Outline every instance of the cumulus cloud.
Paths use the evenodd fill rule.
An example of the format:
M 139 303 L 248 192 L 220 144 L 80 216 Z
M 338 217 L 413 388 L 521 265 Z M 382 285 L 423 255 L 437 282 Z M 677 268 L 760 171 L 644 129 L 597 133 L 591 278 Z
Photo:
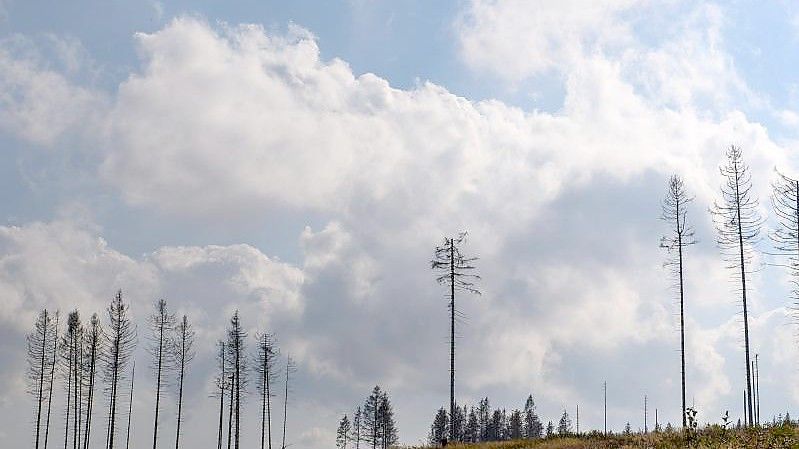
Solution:
M 681 172 L 697 200 L 691 216 L 704 243 L 691 254 L 692 269 L 704 276 L 689 276 L 691 306 L 701 311 L 691 325 L 692 390 L 711 414 L 737 398 L 739 348 L 735 322 L 726 320 L 737 309 L 725 286 L 706 286 L 726 277 L 712 243 L 712 225 L 704 211 L 718 193 L 717 167 L 729 142 L 744 146 L 761 192 L 766 192 L 770 170 L 789 161 L 788 151 L 731 102 L 707 115 L 703 109 L 745 89 L 733 75 L 721 83 L 706 83 L 704 75 L 726 73 L 733 66 L 713 32 L 699 31 L 716 10 L 703 9 L 695 22 L 681 22 L 691 33 L 644 52 L 622 17 L 641 7 L 638 2 L 540 3 L 476 1 L 468 4 L 457 25 L 467 62 L 476 68 L 501 68 L 510 81 L 556 69 L 564 75 L 564 107 L 556 113 L 530 112 L 495 101 L 474 102 L 430 82 L 402 91 L 375 74 L 355 74 L 344 60 L 322 60 L 315 36 L 296 26 L 284 34 L 268 33 L 259 25 L 212 25 L 195 18 L 177 18 L 157 32 L 135 36 L 142 65 L 109 94 L 79 86 L 37 62 L 0 51 L 0 63 L 15 70 L 0 72 L 3 126 L 10 132 L 44 146 L 55 145 L 66 134 L 87 134 L 95 171 L 127 205 L 169 216 L 190 217 L 197 228 L 220 216 L 240 219 L 255 210 L 271 213 L 286 209 L 325 216 L 322 227 L 298 229 L 299 262 L 284 263 L 248 244 L 173 247 L 169 242 L 137 259 L 108 247 L 97 229 L 78 229 L 66 222 L 37 223 L 17 228 L 0 228 L 1 286 L 11 306 L 3 321 L 21 312 L 28 320 L 12 326 L 16 338 L 42 304 L 98 310 L 116 287 L 130 288 L 140 314 L 156 296 L 164 295 L 196 320 L 204 348 L 211 348 L 233 309 L 240 308 L 250 323 L 277 331 L 282 347 L 300 360 L 297 412 L 307 417 L 303 447 L 328 447 L 338 415 L 353 408 L 376 382 L 392 391 L 404 438 L 412 442 L 425 433 L 429 414 L 443 402 L 447 379 L 445 301 L 428 268 L 431 249 L 442 235 L 468 228 L 468 251 L 480 256 L 483 296 L 460 301 L 466 316 L 459 351 L 459 396 L 468 403 L 488 393 L 502 405 L 519 404 L 532 388 L 543 413 L 552 415 L 579 399 L 598 405 L 603 378 L 624 391 L 616 397 L 612 422 L 619 426 L 636 412 L 644 391 L 673 411 L 678 389 L 674 306 L 657 246 L 658 205 L 667 174 Z M 210 374 L 212 352 L 203 352 L 195 391 L 199 397 Z M 50 99 L 38 94 L 37 79 L 63 93 Z M 764 299 L 758 314 L 779 320 L 773 304 Z M 188 424 L 199 435 L 208 417 L 199 412 Z M 589 412 L 586 423 L 599 424 L 601 416 Z M 630 69 L 644 66 L 637 78 Z

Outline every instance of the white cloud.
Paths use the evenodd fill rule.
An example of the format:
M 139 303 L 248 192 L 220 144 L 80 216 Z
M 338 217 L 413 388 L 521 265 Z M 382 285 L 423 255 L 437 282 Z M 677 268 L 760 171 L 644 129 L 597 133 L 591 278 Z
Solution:
M 658 204 L 666 175 L 679 171 L 698 198 L 691 217 L 707 239 L 692 261 L 708 279 L 722 280 L 704 211 L 718 190 L 717 167 L 729 142 L 742 145 L 757 175 L 758 189 L 765 193 L 771 168 L 788 160 L 787 151 L 770 139 L 767 130 L 729 103 L 707 115 L 697 99 L 722 101 L 745 89 L 733 75 L 718 84 L 702 79 L 733 67 L 712 33 L 697 31 L 714 10 L 685 25 L 694 33 L 644 52 L 605 54 L 606 46 L 619 50 L 634 37 L 620 17 L 638 6 L 638 2 L 549 4 L 535 24 L 518 31 L 533 9 L 519 2 L 473 2 L 459 24 L 472 66 L 500 68 L 510 81 L 552 69 L 562 71 L 567 95 L 559 113 L 527 112 L 496 101 L 472 102 L 429 82 L 404 91 L 373 74 L 356 75 L 343 60 L 323 61 L 313 34 L 297 27 L 280 37 L 255 26 L 213 26 L 193 18 L 178 18 L 156 33 L 136 35 L 142 66 L 109 95 L 75 86 L 56 73 L 3 52 L 1 62 L 17 71 L 0 71 L 5 128 L 42 145 L 59 145 L 63 135 L 89 133 L 96 171 L 129 205 L 194 219 L 191 226 L 202 227 L 206 220 L 287 209 L 331 217 L 322 230 L 298 229 L 302 263 L 285 264 L 248 245 L 163 247 L 137 260 L 113 250 L 92 234 L 58 223 L 1 229 L 7 236 L 0 244 L 10 308 L 31 313 L 66 288 L 93 310 L 121 283 L 130 283 L 144 303 L 161 293 L 196 318 L 207 348 L 221 334 L 227 315 L 238 306 L 256 324 L 274 326 L 285 348 L 302 362 L 304 395 L 299 405 L 313 423 L 302 438 L 321 448 L 340 410 L 349 410 L 375 382 L 391 388 L 404 434 L 412 442 L 426 430 L 427 416 L 443 400 L 446 366 L 445 304 L 427 266 L 432 246 L 442 234 L 469 228 L 469 250 L 480 256 L 482 298 L 466 298 L 460 303 L 469 317 L 461 343 L 459 392 L 466 400 L 493 393 L 520 401 L 532 387 L 545 413 L 553 413 L 602 376 L 628 389 L 618 397 L 619 415 L 637 410 L 637 390 L 659 385 L 658 399 L 673 406 L 676 337 L 669 316 L 671 302 L 657 247 Z M 735 388 L 731 324 L 697 319 L 690 341 L 698 375 L 690 383 L 710 414 Z M 691 306 L 706 312 L 727 300 L 719 286 L 700 290 L 700 280 L 692 279 Z M 38 78 L 57 87 L 55 100 L 36 94 Z M 36 265 L 52 246 L 64 254 L 41 263 L 55 265 L 40 273 Z M 641 362 L 627 353 L 653 357 L 635 380 L 629 370 Z M 631 68 L 643 66 L 640 77 L 631 77 Z M 43 299 L 24 304 L 25 295 Z M 200 415 L 191 425 L 202 428 Z

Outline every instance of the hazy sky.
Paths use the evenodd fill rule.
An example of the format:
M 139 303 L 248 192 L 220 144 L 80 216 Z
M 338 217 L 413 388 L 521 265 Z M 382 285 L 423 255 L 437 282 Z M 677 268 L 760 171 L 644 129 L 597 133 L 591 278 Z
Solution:
M 188 377 L 185 447 L 209 447 L 216 440 L 215 403 L 210 397 L 214 347 L 234 310 L 241 310 L 246 329 L 275 331 L 283 353 L 294 356 L 299 367 L 289 406 L 289 443 L 303 449 L 332 448 L 338 419 L 358 406 L 376 383 L 391 393 L 402 443 L 425 439 L 435 410 L 448 402 L 448 331 L 445 295 L 428 266 L 434 246 L 444 237 L 468 229 L 466 253 L 477 256 L 483 295 L 458 300 L 465 317 L 459 331 L 457 398 L 469 405 L 488 395 L 495 407 L 520 408 L 531 393 L 545 422 L 580 404 L 581 430 L 602 426 L 602 382 L 608 380 L 610 427 L 643 427 L 643 395 L 663 421 L 679 422 L 678 309 L 658 244 L 666 226 L 658 219 L 668 176 L 679 172 L 696 198 L 688 214 L 700 242 L 686 252 L 688 396 L 702 422 L 740 416 L 744 374 L 740 307 L 715 244 L 709 205 L 718 197 L 725 146 L 742 146 L 765 214 L 775 166 L 789 175 L 799 175 L 799 8 L 793 2 L 642 0 L 472 1 L 69 1 L 0 0 L 0 447 L 30 445 L 34 403 L 24 390 L 24 337 L 42 307 L 100 313 L 119 287 L 126 293 L 144 347 L 147 315 L 160 296 L 197 326 L 198 353 Z M 790 302 L 787 276 L 764 255 L 751 284 L 751 339 L 761 362 L 762 417 L 798 409 L 796 330 L 785 310 Z M 139 350 L 132 444 L 142 448 L 151 438 L 153 376 L 145 370 L 148 355 Z M 257 437 L 255 397 L 248 399 L 245 444 L 253 448 Z M 170 395 L 164 413 L 164 445 L 172 439 L 174 406 Z

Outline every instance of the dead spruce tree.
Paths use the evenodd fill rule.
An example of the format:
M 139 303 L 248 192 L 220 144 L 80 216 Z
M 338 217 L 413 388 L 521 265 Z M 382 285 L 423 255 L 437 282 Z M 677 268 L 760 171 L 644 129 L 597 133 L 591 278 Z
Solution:
M 681 367 L 681 391 L 682 425 L 686 427 L 686 409 L 685 342 L 684 309 L 684 275 L 683 254 L 684 248 L 696 243 L 693 228 L 687 224 L 686 218 L 688 204 L 692 202 L 694 197 L 687 195 L 683 182 L 677 175 L 670 177 L 667 194 L 663 202 L 661 219 L 667 222 L 670 228 L 669 234 L 661 237 L 660 246 L 668 251 L 668 258 L 664 265 L 669 268 L 679 293 L 680 313 L 680 345 Z
M 287 449 L 286 442 L 287 414 L 287 406 L 289 397 L 290 389 L 290 375 L 296 372 L 296 366 L 293 360 L 290 355 L 286 357 L 287 359 L 285 371 L 285 385 L 283 415 L 283 421 L 282 440 L 281 449 Z
M 66 398 L 64 445 L 64 449 L 68 449 L 71 433 L 73 449 L 81 447 L 79 439 L 80 435 L 80 424 L 79 417 L 82 413 L 81 401 L 82 403 L 80 383 L 81 360 L 80 356 L 83 338 L 83 331 L 78 311 L 74 310 L 68 314 L 66 331 L 61 338 L 59 351 L 61 356 L 61 371 L 66 388 Z
M 102 329 L 97 314 L 93 314 L 88 327 L 85 332 L 84 345 L 84 353 L 86 357 L 84 365 L 86 389 L 86 396 L 83 444 L 83 449 L 88 449 L 93 415 L 94 394 L 97 368 L 97 363 L 101 348 Z
M 135 327 L 128 315 L 128 307 L 123 300 L 122 292 L 120 289 L 111 302 L 107 310 L 109 322 L 104 337 L 104 348 L 101 359 L 103 376 L 105 383 L 105 390 L 109 400 L 108 413 L 108 422 L 106 449 L 114 449 L 117 421 L 118 401 L 120 394 L 121 383 L 125 378 L 126 371 L 136 344 L 136 332 Z
M 774 248 L 783 261 L 778 264 L 788 270 L 792 284 L 791 299 L 793 303 L 794 319 L 799 321 L 796 306 L 799 306 L 799 181 L 777 172 L 778 179 L 772 185 L 772 193 L 771 200 L 777 220 L 777 227 L 769 235 Z
M 747 297 L 747 279 L 751 273 L 755 255 L 753 246 L 759 240 L 762 221 L 758 211 L 758 202 L 752 193 L 751 175 L 748 167 L 743 160 L 741 148 L 732 145 L 726 152 L 727 161 L 719 170 L 725 181 L 721 188 L 722 197 L 720 202 L 715 202 L 711 209 L 717 230 L 717 243 L 728 263 L 727 267 L 734 271 L 733 279 L 740 285 L 741 302 L 743 317 L 748 423 L 751 427 L 754 423 L 752 416 L 752 392 Z
M 462 292 L 480 294 L 473 282 L 480 277 L 471 273 L 475 268 L 472 264 L 477 258 L 464 256 L 461 249 L 467 233 L 463 232 L 455 238 L 444 238 L 443 245 L 435 247 L 431 268 L 441 273 L 436 279 L 438 283 L 448 287 L 448 295 L 450 315 L 450 416 L 454 416 L 456 407 L 455 394 L 455 320 L 457 315 L 456 300 L 456 292 Z M 450 425 L 450 440 L 455 440 L 454 429 Z
M 194 344 L 195 334 L 185 314 L 175 328 L 175 333 L 172 359 L 178 374 L 177 385 L 178 402 L 176 432 L 175 449 L 179 449 L 181 423 L 182 419 L 183 389 L 186 371 L 190 362 L 194 359 L 195 353 L 193 348 Z
M 273 390 L 277 375 L 275 364 L 279 353 L 276 347 L 274 335 L 267 333 L 256 334 L 257 346 L 257 350 L 255 370 L 257 378 L 256 387 L 261 403 L 261 449 L 265 448 L 272 449 L 271 418 L 271 399 L 274 395 Z
M 28 393 L 33 395 L 36 402 L 35 445 L 36 449 L 40 447 L 42 423 L 43 405 L 49 394 L 50 386 L 47 381 L 52 369 L 51 364 L 54 360 L 53 355 L 54 345 L 50 342 L 57 338 L 55 326 L 52 315 L 44 308 L 38 315 L 34 325 L 34 329 L 27 337 L 27 353 L 28 369 L 26 378 Z
M 234 422 L 235 427 L 233 440 L 235 449 L 239 449 L 240 445 L 240 430 L 241 402 L 242 398 L 246 393 L 246 389 L 248 381 L 247 374 L 247 361 L 245 347 L 245 341 L 247 334 L 243 329 L 240 320 L 238 311 L 235 311 L 230 323 L 228 330 L 228 338 L 227 345 L 228 355 L 231 365 L 231 418 Z
M 50 419 L 52 406 L 53 388 L 57 363 L 58 346 L 59 318 L 59 312 L 56 310 L 54 320 L 54 332 L 52 340 L 50 353 L 51 357 L 49 378 L 47 391 L 48 393 L 46 419 L 45 424 L 44 449 L 47 449 L 48 443 L 50 424 Z
M 220 400 L 219 411 L 218 436 L 218 445 L 217 449 L 222 449 L 223 433 L 224 408 L 225 392 L 228 387 L 228 380 L 226 370 L 226 349 L 224 341 L 218 341 L 219 351 L 217 354 L 217 364 L 219 369 L 219 373 L 214 380 L 214 392 L 212 396 L 218 395 Z
M 170 367 L 168 353 L 169 333 L 175 325 L 175 315 L 169 312 L 167 304 L 164 299 L 160 299 L 154 303 L 154 310 L 147 320 L 150 333 L 148 337 L 148 344 L 147 349 L 152 358 L 152 363 L 151 367 L 155 376 L 155 405 L 153 431 L 153 441 L 152 445 L 153 449 L 157 449 L 160 404 L 161 393 L 165 386 L 165 371 Z
M 132 412 L 133 402 L 134 386 L 135 376 L 135 359 L 132 364 L 131 377 L 130 383 L 129 398 L 129 405 L 127 417 L 126 445 L 126 449 L 129 449 L 130 445 L 131 425 Z

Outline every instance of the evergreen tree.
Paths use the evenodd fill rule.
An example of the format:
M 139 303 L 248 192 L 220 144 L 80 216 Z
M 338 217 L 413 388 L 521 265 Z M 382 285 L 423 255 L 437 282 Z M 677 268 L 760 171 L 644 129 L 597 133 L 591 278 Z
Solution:
M 559 436 L 566 436 L 572 434 L 572 423 L 570 417 L 565 409 L 560 419 L 558 424 L 557 431 Z
M 511 413 L 508 425 L 507 439 L 513 440 L 517 440 L 523 438 L 523 423 L 521 411 L 515 410 Z
M 541 438 L 543 430 L 543 426 L 535 411 L 536 407 L 532 395 L 529 395 L 525 403 L 524 412 L 524 437 L 528 439 L 534 439 Z
M 449 433 L 448 424 L 448 415 L 446 410 L 442 407 L 437 412 L 432 423 L 430 433 L 428 438 L 431 445 L 437 445 L 446 439 Z
M 546 427 L 546 438 L 551 438 L 554 434 L 554 427 L 552 421 L 548 421 L 548 423 Z
M 480 441 L 480 427 L 478 418 L 474 407 L 471 407 L 469 411 L 468 416 L 467 422 L 464 431 L 464 442 L 474 443 Z
M 502 438 L 503 421 L 502 416 L 502 411 L 498 409 L 493 411 L 491 418 L 488 425 L 487 434 L 487 441 L 500 441 Z
M 628 435 L 628 436 L 632 434 L 630 422 L 627 422 L 624 428 L 624 435 Z
M 456 405 L 454 416 L 449 416 L 449 420 L 450 426 L 454 428 L 450 430 L 450 437 L 454 438 L 453 442 L 454 441 L 463 441 L 463 437 L 464 425 L 465 417 L 461 408 Z
M 394 418 L 392 406 L 387 392 L 384 391 L 380 398 L 380 403 L 378 413 L 380 425 L 381 447 L 383 449 L 387 449 L 398 442 L 398 432 Z
M 478 407 L 478 417 L 480 434 L 479 435 L 479 441 L 490 441 L 489 436 L 489 429 L 491 417 L 492 412 L 488 397 L 486 397 L 480 401 Z
M 353 437 L 355 445 L 355 449 L 359 449 L 359 446 L 361 439 L 362 417 L 361 406 L 357 407 L 357 408 L 353 418 L 352 424 L 353 432 Z
M 350 438 L 351 426 L 348 416 L 345 414 L 340 421 L 339 426 L 337 430 L 336 442 L 336 446 L 341 449 L 346 449 Z
M 82 424 L 79 418 L 83 416 L 83 409 L 81 405 L 83 401 L 82 394 L 82 367 L 83 329 L 78 310 L 69 313 L 67 320 L 67 327 L 61 339 L 60 347 L 62 374 L 66 386 L 67 402 L 66 400 L 64 445 L 65 449 L 69 448 L 70 432 L 72 437 L 72 449 L 77 449 L 81 447 L 80 437 Z

